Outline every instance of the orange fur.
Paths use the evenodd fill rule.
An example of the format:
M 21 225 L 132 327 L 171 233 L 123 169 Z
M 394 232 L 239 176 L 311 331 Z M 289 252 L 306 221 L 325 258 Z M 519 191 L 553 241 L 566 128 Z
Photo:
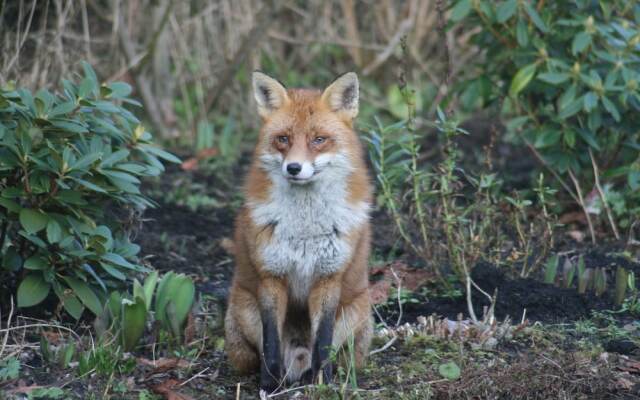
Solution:
M 263 121 L 251 168 L 245 182 L 246 204 L 236 218 L 234 242 L 235 270 L 230 292 L 226 323 L 226 350 L 232 365 L 240 372 L 247 373 L 258 369 L 263 359 L 263 369 L 269 370 L 269 365 L 265 366 L 263 346 L 265 316 L 274 316 L 278 341 L 286 341 L 280 348 L 281 358 L 289 356 L 298 371 L 293 376 L 297 379 L 304 368 L 311 366 L 311 355 L 323 318 L 330 315 L 333 323 L 333 345 L 339 348 L 351 334 L 355 337 L 357 362 L 361 364 L 366 356 L 373 330 L 368 290 L 368 261 L 370 244 L 370 227 L 366 218 L 345 232 L 336 232 L 336 237 L 343 241 L 348 249 L 349 259 L 328 274 L 314 273 L 310 278 L 307 298 L 301 302 L 291 295 L 293 282 L 291 275 L 274 273 L 274 266 L 265 261 L 265 246 L 278 246 L 275 226 L 257 221 L 251 205 L 268 203 L 276 189 L 273 173 L 265 169 L 260 160 L 265 154 L 286 160 L 291 157 L 312 162 L 323 154 L 346 154 L 350 168 L 345 182 L 346 192 L 344 201 L 347 207 L 361 207 L 371 201 L 372 190 L 364 161 L 360 141 L 352 127 L 354 111 L 346 106 L 344 111 L 328 100 L 330 95 L 335 99 L 349 101 L 351 93 L 330 93 L 331 85 L 325 92 L 306 89 L 283 90 L 278 84 L 265 79 L 257 89 L 263 97 L 258 100 Z M 287 341 L 295 337 L 300 341 L 295 347 Z M 319 135 L 326 139 L 320 143 L 314 141 Z M 304 313 L 304 318 L 300 317 L 295 313 Z M 278 137 L 287 136 L 286 141 Z

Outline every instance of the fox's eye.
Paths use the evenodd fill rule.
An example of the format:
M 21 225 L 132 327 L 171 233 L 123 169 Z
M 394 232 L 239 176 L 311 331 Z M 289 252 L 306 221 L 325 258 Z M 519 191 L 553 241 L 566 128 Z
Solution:
M 316 137 L 315 139 L 314 137 L 313 144 L 314 144 L 318 145 L 323 143 L 327 140 L 326 139 L 325 137 Z
M 287 144 L 289 141 L 288 136 L 278 136 L 277 139 L 279 143 L 283 144 Z

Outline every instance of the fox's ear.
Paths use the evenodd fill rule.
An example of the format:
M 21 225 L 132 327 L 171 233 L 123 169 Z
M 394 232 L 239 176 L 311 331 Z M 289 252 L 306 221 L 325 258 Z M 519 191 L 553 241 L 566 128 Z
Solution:
M 327 104 L 328 104 L 332 111 L 343 114 L 347 117 L 352 119 L 357 116 L 359 107 L 359 84 L 357 75 L 352 71 L 341 76 L 325 89 L 322 95 L 322 100 Z
M 289 100 L 285 87 L 279 82 L 263 73 L 255 70 L 252 75 L 252 84 L 255 98 L 258 108 L 258 113 L 264 118 L 290 101 Z

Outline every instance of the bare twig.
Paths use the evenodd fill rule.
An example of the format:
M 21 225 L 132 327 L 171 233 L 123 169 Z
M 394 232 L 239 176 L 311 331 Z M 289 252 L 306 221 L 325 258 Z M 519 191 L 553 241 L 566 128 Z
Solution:
M 570 168 L 568 171 L 570 177 L 574 184 L 578 198 L 578 203 L 581 207 L 586 218 L 588 225 L 592 242 L 594 245 L 596 242 L 595 234 L 594 230 L 590 215 L 586 207 L 579 182 Z
M 174 4 L 174 0 L 168 0 L 168 2 L 162 16 L 161 20 L 148 43 L 147 48 L 142 59 L 135 67 L 135 72 L 143 70 L 144 68 L 153 57 L 153 55 L 157 46 L 158 40 L 160 36 L 164 30 L 164 28 L 169 20 L 170 13 L 172 9 Z
M 604 208 L 606 212 L 607 216 L 615 237 L 617 240 L 621 239 L 614 219 L 612 213 L 611 209 L 606 199 L 604 192 L 600 183 L 599 174 L 599 169 L 597 165 L 594 157 L 591 148 L 589 148 L 589 154 L 591 161 L 594 175 L 595 185 L 596 188 Z
M 401 322 L 403 314 L 403 311 L 401 299 L 401 294 L 402 284 L 401 280 L 396 273 L 392 267 L 390 267 L 390 269 L 396 281 L 397 289 L 397 300 L 399 309 L 399 313 L 398 318 L 395 326 L 399 326 Z
M 394 334 L 391 339 L 386 342 L 383 346 L 377 349 L 370 351 L 369 355 L 373 355 L 384 351 L 390 347 L 392 345 L 393 345 L 398 338 L 398 336 Z
M 539 163 L 552 173 L 552 174 L 565 190 L 572 198 L 577 203 L 579 203 L 579 199 L 577 195 L 573 191 L 565 181 L 544 159 L 535 147 L 521 135 L 520 136 L 524 141 L 527 146 L 532 152 Z
M 11 296 L 10 299 L 10 309 L 7 321 L 7 329 L 10 326 L 14 310 L 14 305 L 13 296 Z M 2 347 L 0 349 L 0 360 L 2 360 L 2 355 L 7 345 L 9 334 L 9 330 L 7 330 L 2 343 Z
M 200 115 L 194 123 L 205 118 L 208 113 L 214 108 L 240 66 L 247 56 L 251 49 L 253 49 L 263 36 L 264 33 L 274 20 L 274 16 L 279 12 L 283 5 L 284 0 L 271 0 L 263 5 L 256 17 L 256 23 L 223 71 L 219 75 L 217 86 L 212 89 L 209 96 L 206 100 L 204 110 L 205 115 Z
M 183 382 L 179 384 L 179 386 L 183 386 L 190 382 L 191 381 L 203 375 L 210 367 L 207 367 L 205 368 L 188 379 Z M 239 386 L 238 389 L 239 391 Z
M 152 92 L 149 82 L 140 70 L 140 72 L 132 74 L 135 84 L 140 94 L 142 101 L 155 129 L 159 132 L 161 136 L 165 138 L 169 137 L 169 133 L 164 124 L 159 107 Z M 126 31 L 126 27 L 122 16 L 120 16 L 119 27 L 117 32 L 120 46 L 129 65 L 137 58 L 135 52 L 133 44 L 129 36 Z
M 443 4 L 443 0 L 436 0 L 436 8 L 438 15 L 438 30 L 441 36 L 444 49 L 445 63 L 445 75 L 439 89 L 438 100 L 433 103 L 439 104 L 440 100 L 448 94 L 448 90 L 452 73 L 452 66 L 449 46 L 446 33 L 446 21 L 444 13 L 446 8 Z M 452 116 L 452 103 L 450 102 L 446 111 L 447 115 Z
M 37 3 L 37 0 L 33 0 L 30 14 L 23 33 L 22 34 L 18 31 L 16 48 L 16 52 L 9 62 L 5 70 L 10 70 L 14 63 L 19 59 L 21 50 L 29 36 L 29 33 L 33 18 Z M 18 29 L 19 31 L 19 26 L 22 21 L 18 21 Z M 4 3 L 3 8 L 4 10 Z
M 413 18 L 409 17 L 401 22 L 396 32 L 387 45 L 383 51 L 379 53 L 373 61 L 363 69 L 362 73 L 366 76 L 370 74 L 384 63 L 391 56 L 403 37 L 412 29 L 413 25 Z
M 7 332 L 17 330 L 26 330 L 26 329 L 39 327 L 50 328 L 60 329 L 70 333 L 79 341 L 81 340 L 80 336 L 72 329 L 59 325 L 54 324 L 40 323 L 35 324 L 30 324 L 12 327 L 8 327 L 0 330 L 0 334 L 2 332 Z

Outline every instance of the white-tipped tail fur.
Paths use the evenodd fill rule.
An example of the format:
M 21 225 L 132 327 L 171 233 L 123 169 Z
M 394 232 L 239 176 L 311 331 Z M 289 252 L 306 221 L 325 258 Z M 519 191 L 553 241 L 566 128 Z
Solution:
M 293 383 L 299 381 L 302 375 L 311 368 L 311 353 L 308 348 L 301 346 L 296 346 L 288 343 L 285 348 L 284 361 L 284 365 L 286 373 L 286 379 L 288 383 Z

